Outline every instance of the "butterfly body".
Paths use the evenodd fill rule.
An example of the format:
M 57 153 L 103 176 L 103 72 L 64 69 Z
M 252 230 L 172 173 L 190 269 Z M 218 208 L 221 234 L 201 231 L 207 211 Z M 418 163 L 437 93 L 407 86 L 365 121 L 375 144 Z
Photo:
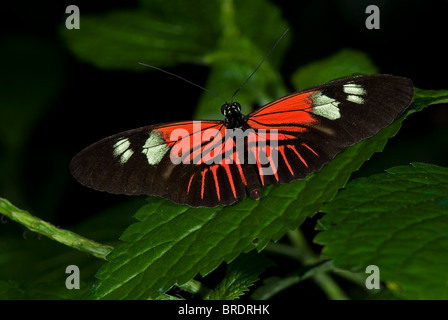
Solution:
M 129 195 L 157 195 L 181 204 L 212 207 L 219 205 L 228 205 L 248 196 L 259 200 L 263 185 L 286 183 L 303 178 L 318 170 L 345 148 L 373 135 L 391 123 L 409 106 L 413 95 L 413 85 L 409 79 L 388 75 L 367 75 L 340 79 L 283 97 L 264 106 L 247 115 L 241 114 L 241 106 L 236 102 L 226 103 L 221 108 L 224 120 L 186 121 L 149 126 L 120 133 L 104 139 L 86 148 L 73 158 L 71 165 L 71 173 L 82 184 L 98 190 Z

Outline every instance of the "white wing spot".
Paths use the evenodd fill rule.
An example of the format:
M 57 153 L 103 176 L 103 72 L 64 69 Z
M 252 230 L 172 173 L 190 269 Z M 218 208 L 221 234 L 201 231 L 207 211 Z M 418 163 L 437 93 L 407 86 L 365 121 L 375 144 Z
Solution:
M 130 143 L 128 139 L 126 138 L 122 138 L 117 141 L 113 146 L 114 148 L 113 155 L 116 157 L 120 156 L 120 163 L 123 164 L 127 162 L 132 155 L 134 153 L 132 149 L 130 149 Z
M 147 157 L 147 160 L 150 165 L 154 165 L 159 163 L 170 148 L 166 145 L 164 140 L 160 136 L 157 132 L 151 132 L 148 139 L 143 147 L 142 153 Z
M 365 89 L 362 85 L 354 83 L 348 83 L 344 85 L 343 86 L 343 90 L 346 94 L 353 95 L 358 95 L 358 96 L 367 94 Z
M 366 91 L 364 87 L 362 85 L 351 82 L 344 85 L 343 86 L 343 91 L 348 95 L 346 99 L 348 101 L 358 104 L 363 104 L 365 99 L 360 96 L 365 95 L 366 95 Z
M 130 147 L 130 143 L 128 139 L 126 138 L 122 138 L 124 139 L 119 139 L 114 145 L 114 155 L 117 156 L 121 155 L 122 154 Z
M 319 92 L 312 96 L 313 104 L 314 106 L 311 112 L 314 114 L 324 117 L 330 120 L 335 120 L 341 118 L 340 110 L 338 106 L 340 102 L 339 102 L 334 99 L 322 94 L 323 93 Z
M 347 100 L 358 104 L 362 104 L 364 103 L 364 99 L 361 97 L 357 95 L 348 95 L 346 99 Z
M 121 156 L 120 159 L 120 163 L 122 164 L 126 163 L 133 154 L 135 152 L 131 149 L 126 150 Z

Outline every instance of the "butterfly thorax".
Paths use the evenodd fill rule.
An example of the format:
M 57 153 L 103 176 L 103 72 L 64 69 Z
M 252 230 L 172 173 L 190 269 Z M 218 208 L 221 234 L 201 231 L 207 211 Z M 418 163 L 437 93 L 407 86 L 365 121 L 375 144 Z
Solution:
M 223 121 L 224 125 L 229 129 L 239 128 L 243 130 L 247 129 L 248 127 L 247 123 L 248 117 L 245 115 L 241 113 L 241 105 L 237 102 L 231 102 L 233 103 L 228 103 L 224 104 L 221 108 L 221 113 L 226 117 Z

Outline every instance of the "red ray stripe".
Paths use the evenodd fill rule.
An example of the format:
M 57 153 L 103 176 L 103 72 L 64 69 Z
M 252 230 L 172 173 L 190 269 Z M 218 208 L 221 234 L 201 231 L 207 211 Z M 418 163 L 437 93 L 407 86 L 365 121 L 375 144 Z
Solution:
M 201 172 L 202 174 L 202 179 L 201 194 L 201 199 L 203 199 L 205 187 L 205 175 L 208 170 L 209 169 L 206 169 Z
M 247 182 L 243 172 L 241 164 L 237 163 L 237 167 L 242 180 L 244 185 L 247 186 Z
M 278 149 L 280 152 L 290 172 L 294 177 L 294 173 L 286 157 L 285 152 L 283 144 L 282 146 L 279 146 Z
M 301 145 L 307 148 L 311 151 L 317 156 L 319 156 L 314 150 L 305 143 L 301 143 L 303 144 Z
M 266 154 L 269 160 L 271 168 L 275 167 L 276 165 L 273 160 L 271 154 L 272 156 L 272 150 L 271 146 L 266 146 L 266 148 L 269 148 L 269 156 L 267 153 L 268 149 L 266 149 Z M 277 181 L 277 182 L 279 181 L 278 172 L 278 167 L 274 174 L 275 178 Z
M 216 174 L 217 168 L 218 170 L 218 165 L 215 165 L 210 168 L 212 172 L 214 181 L 215 181 L 215 186 L 218 199 L 219 202 L 220 200 L 220 191 L 218 179 Z
M 231 173 L 230 168 L 228 164 L 223 164 L 223 166 L 229 179 L 229 180 L 234 198 L 237 198 L 236 191 L 233 178 Z
M 191 184 L 194 177 L 196 173 L 194 173 L 191 177 L 189 181 L 188 188 L 187 189 L 187 193 L 191 192 L 190 191 Z
M 295 147 L 294 145 L 288 145 L 288 147 L 294 151 L 299 158 L 304 164 L 307 168 L 308 166 L 306 162 L 298 152 Z

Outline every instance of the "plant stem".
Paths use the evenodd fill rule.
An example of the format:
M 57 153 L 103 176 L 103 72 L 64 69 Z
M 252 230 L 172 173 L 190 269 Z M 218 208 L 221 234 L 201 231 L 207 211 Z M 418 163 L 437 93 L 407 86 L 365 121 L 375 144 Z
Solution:
M 70 231 L 59 228 L 32 215 L 26 211 L 18 208 L 5 199 L 0 197 L 0 213 L 21 224 L 32 231 L 43 235 L 51 239 L 81 251 L 89 253 L 96 257 L 106 260 L 106 255 L 112 251 L 113 247 L 101 244 L 92 240 L 88 239 Z
M 318 284 L 325 293 L 329 299 L 336 300 L 348 300 L 350 299 L 328 273 L 320 273 L 313 276 L 313 280 Z
M 299 251 L 300 257 L 301 262 L 305 265 L 311 265 L 319 262 L 319 257 L 312 250 L 309 246 L 305 238 L 300 230 L 296 229 L 287 233 L 289 239 L 292 243 Z M 324 291 L 328 298 L 336 300 L 348 300 L 349 298 L 343 291 L 330 275 L 326 272 L 321 272 L 313 275 L 312 278 L 321 288 Z
M 202 283 L 199 281 L 192 279 L 187 282 L 183 284 L 178 286 L 180 288 L 190 293 L 195 294 L 196 294 L 204 299 L 207 299 L 208 295 L 213 291 L 207 287 Z
M 305 265 L 310 265 L 319 262 L 319 258 L 312 250 L 308 245 L 307 241 L 300 230 L 298 229 L 294 229 L 296 230 L 290 230 L 287 234 L 287 235 L 289 239 L 296 249 L 298 249 L 298 253 L 300 257 L 301 262 Z

